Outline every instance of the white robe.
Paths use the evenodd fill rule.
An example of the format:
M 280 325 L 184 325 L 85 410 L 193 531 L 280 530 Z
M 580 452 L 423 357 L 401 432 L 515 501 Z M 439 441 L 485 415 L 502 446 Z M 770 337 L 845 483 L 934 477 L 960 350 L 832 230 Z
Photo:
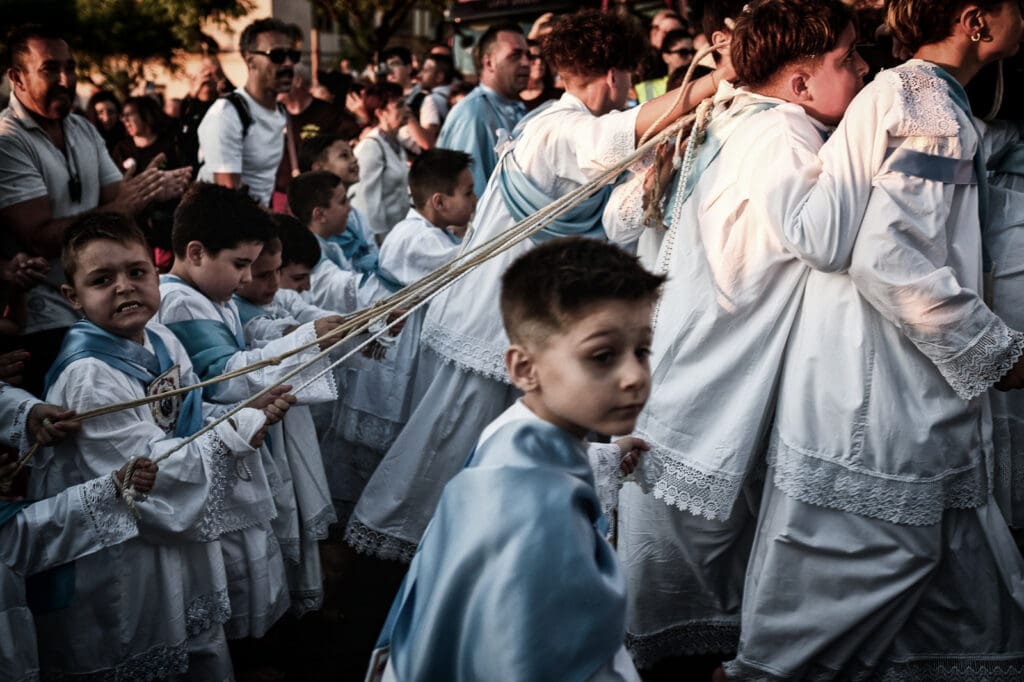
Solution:
M 316 306 L 344 315 L 352 313 L 372 305 L 375 301 L 388 295 L 388 291 L 375 275 L 366 276 L 356 270 L 345 256 L 340 246 L 330 242 L 320 241 L 321 249 L 330 251 L 331 258 L 325 257 L 313 268 L 310 278 L 310 290 L 306 295 L 307 300 Z
M 41 403 L 39 399 L 22 389 L 0 381 L 0 441 L 12 448 L 23 452 L 30 447 L 34 439 L 27 429 L 27 419 L 32 408 Z
M 510 404 L 518 392 L 508 384 L 503 355 L 508 343 L 499 311 L 500 276 L 514 259 L 533 247 L 528 239 L 468 272 L 432 300 L 424 321 L 409 419 L 369 481 L 349 523 L 346 538 L 358 551 L 409 561 L 439 499 L 444 486 L 462 467 L 482 429 Z M 526 123 L 513 151 L 518 166 L 550 197 L 559 197 L 580 187 L 634 152 L 637 109 L 595 117 L 577 97 L 567 94 L 544 113 Z M 497 237 L 515 224 L 498 188 L 499 174 L 494 174 L 479 202 L 473 230 L 463 250 L 468 251 Z
M 206 637 L 228 619 L 230 611 L 225 567 L 218 538 L 258 521 L 262 510 L 250 504 L 255 500 L 250 482 L 240 478 L 240 469 L 255 461 L 249 441 L 264 420 L 255 409 L 237 414 L 238 431 L 226 422 L 160 463 L 158 482 L 146 501 L 138 504 L 140 537 L 82 559 L 76 565 L 75 599 L 69 608 L 36 618 L 40 634 L 40 659 L 45 673 L 79 673 L 98 670 L 130 678 L 146 670 L 185 673 L 191 641 Z M 156 457 L 180 443 L 156 423 L 151 406 L 146 405 L 85 421 L 78 436 L 51 449 L 40 463 L 47 467 L 31 481 L 34 498 L 47 497 L 121 467 L 132 457 Z M 142 383 L 96 358 L 83 358 L 70 363 L 49 389 L 47 400 L 81 412 L 146 396 Z M 161 325 L 151 322 L 149 327 L 162 338 L 173 361 L 180 367 L 183 384 L 197 383 L 187 355 L 173 334 Z M 215 407 L 204 405 L 204 415 L 212 417 Z
M 125 505 L 118 499 L 112 477 L 106 475 L 73 487 L 52 497 L 29 505 L 6 523 L 0 526 L 0 679 L 21 682 L 39 679 L 39 665 L 33 617 L 26 603 L 24 577 L 59 566 L 136 537 L 139 532 L 137 524 Z

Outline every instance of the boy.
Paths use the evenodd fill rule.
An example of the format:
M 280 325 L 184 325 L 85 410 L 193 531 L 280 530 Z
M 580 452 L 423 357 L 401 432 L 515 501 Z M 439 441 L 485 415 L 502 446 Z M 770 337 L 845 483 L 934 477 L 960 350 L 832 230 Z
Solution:
M 758 502 L 758 486 L 750 481 L 762 463 L 785 349 L 811 267 L 839 269 L 847 263 L 870 184 L 849 170 L 846 158 L 817 157 L 822 143 L 862 85 L 867 68 L 855 51 L 856 37 L 850 10 L 837 0 L 780 0 L 754 3 L 738 20 L 731 44 L 732 62 L 745 88 L 719 87 L 703 144 L 693 135 L 677 185 L 667 233 L 659 255 L 659 269 L 669 276 L 658 315 L 652 358 L 655 378 L 649 403 L 637 422 L 637 435 L 651 443 L 648 464 L 661 468 L 653 498 L 631 486 L 623 490 L 619 547 L 629 584 L 629 648 L 642 669 L 667 656 L 722 654 L 737 646 L 742 591 Z
M 300 168 L 304 171 L 328 171 L 338 176 L 345 187 L 346 193 L 355 184 L 359 182 L 359 164 L 348 141 L 334 135 L 323 135 L 304 141 L 300 155 Z M 375 272 L 377 267 L 378 248 L 365 217 L 357 208 L 351 206 L 345 231 L 328 239 L 341 246 L 345 255 L 355 268 L 361 272 Z
M 351 208 L 344 184 L 338 176 L 326 171 L 312 171 L 293 178 L 288 187 L 288 200 L 291 211 L 316 237 L 322 253 L 321 260 L 312 271 L 310 301 L 318 306 L 344 314 L 360 310 L 399 288 L 397 284 L 372 273 L 358 273 L 341 246 L 328 240 L 346 233 L 348 216 Z
M 163 297 L 158 318 L 180 338 L 201 378 L 207 379 L 277 356 L 310 343 L 334 327 L 329 323 L 303 324 L 293 333 L 247 351 L 243 327 L 232 294 L 251 279 L 251 268 L 265 241 L 273 237 L 273 226 L 268 214 L 240 191 L 199 182 L 188 191 L 176 211 L 172 235 L 175 258 L 170 274 L 161 278 L 160 290 Z M 248 507 L 253 524 L 222 539 L 230 590 L 232 616 L 225 629 L 228 638 L 260 637 L 289 606 L 280 545 L 271 535 L 270 519 L 278 515 L 272 494 L 281 495 L 282 512 L 290 514 L 281 468 L 266 447 L 261 452 L 262 470 L 254 470 L 252 477 L 264 480 L 263 489 Z M 205 392 L 212 400 L 225 404 L 247 399 L 253 394 L 278 382 L 278 378 L 314 356 L 320 350 L 315 345 L 278 363 L 208 387 Z M 331 378 L 323 377 L 302 392 L 303 402 L 331 400 L 337 396 Z M 318 369 L 316 365 L 293 379 L 300 385 Z
M 409 409 L 422 391 L 415 381 L 420 330 L 425 310 L 421 309 L 408 318 L 396 345 L 382 361 L 352 369 L 349 373 L 347 394 L 335 423 L 342 439 L 342 450 L 353 454 L 334 464 L 333 490 L 346 522 L 381 460 L 407 419 Z M 476 205 L 469 155 L 454 150 L 432 149 L 424 152 L 413 162 L 409 175 L 409 186 L 415 205 L 404 219 L 393 228 L 381 248 L 380 274 L 400 286 L 412 284 L 453 259 L 457 254 Z M 378 501 L 389 498 L 392 475 L 382 474 L 361 503 L 364 509 L 374 509 Z M 358 545 L 358 527 L 354 527 L 348 539 Z
M 391 649 L 384 680 L 538 680 L 639 679 L 623 647 L 625 616 L 624 586 L 615 553 L 602 534 L 606 525 L 584 439 L 587 433 L 619 434 L 631 431 L 648 394 L 652 310 L 663 278 L 649 273 L 620 249 L 590 239 L 556 239 L 527 253 L 511 265 L 502 278 L 501 312 L 511 344 L 504 355 L 508 374 L 524 396 L 484 430 L 466 468 L 447 485 L 391 611 L 380 642 Z M 644 446 L 633 438 L 622 440 L 619 455 Z M 635 452 L 616 465 L 631 471 Z M 381 666 L 376 658 L 370 674 L 379 674 Z
M 222 625 L 230 614 L 219 537 L 249 522 L 244 504 L 253 487 L 238 474 L 262 439 L 267 415 L 248 408 L 162 463 L 161 483 L 147 503 L 138 505 L 140 537 L 75 562 L 75 597 L 68 608 L 37 616 L 43 676 L 100 673 L 110 677 L 134 678 L 152 669 L 216 680 L 232 675 Z M 94 213 L 79 220 L 65 232 L 62 259 L 68 284 L 61 291 L 70 304 L 86 317 L 70 329 L 57 360 L 47 376 L 48 400 L 83 411 L 143 397 L 198 382 L 187 355 L 170 330 L 151 321 L 161 303 L 157 275 L 144 235 L 120 215 Z M 116 468 L 135 455 L 165 452 L 196 431 L 215 410 L 193 393 L 87 420 L 76 438 L 37 456 L 38 475 L 33 477 L 34 498 L 48 497 Z

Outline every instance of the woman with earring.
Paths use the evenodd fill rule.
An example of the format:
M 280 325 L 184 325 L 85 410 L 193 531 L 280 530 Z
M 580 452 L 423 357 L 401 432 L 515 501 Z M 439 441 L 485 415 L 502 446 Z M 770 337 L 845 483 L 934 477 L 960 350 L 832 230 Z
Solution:
M 411 114 L 401 87 L 394 83 L 382 82 L 367 87 L 363 96 L 366 111 L 373 122 L 373 127 L 356 146 L 354 152 L 359 162 L 360 181 L 351 187 L 350 194 L 351 204 L 364 215 L 377 242 L 381 243 L 391 228 L 405 217 L 410 207 L 409 191 L 407 186 L 408 164 L 406 154 L 398 140 L 398 132 Z
M 547 101 L 558 99 L 564 93 L 562 89 L 555 87 L 555 75 L 549 67 L 541 51 L 540 43 L 534 40 L 527 40 L 530 63 L 530 74 L 527 87 L 519 93 L 520 99 L 525 103 L 528 112 L 532 111 Z

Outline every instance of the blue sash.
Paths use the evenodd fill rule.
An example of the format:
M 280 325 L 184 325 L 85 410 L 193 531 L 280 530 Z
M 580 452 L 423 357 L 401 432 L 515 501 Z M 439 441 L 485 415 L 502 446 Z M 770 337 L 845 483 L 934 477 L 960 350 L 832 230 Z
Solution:
M 339 256 L 338 252 L 340 249 L 337 244 L 333 244 L 319 235 L 313 234 L 318 241 L 321 251 L 321 258 L 318 264 L 327 261 L 334 263 L 339 269 L 347 271 L 352 271 L 352 265 Z M 371 276 L 376 276 L 379 281 L 392 293 L 401 289 L 403 285 L 390 277 L 378 271 L 372 272 L 367 271 L 363 272 L 359 284 L 360 287 L 364 286 Z
M 26 577 L 25 582 L 27 606 L 37 615 L 66 608 L 70 605 L 75 592 L 75 562 L 70 562 Z M 20 511 L 33 503 L 27 500 L 12 501 L 0 501 L 0 526 L 15 518 Z
M 72 326 L 65 337 L 57 358 L 45 377 L 45 391 L 49 389 L 67 366 L 77 359 L 89 357 L 95 358 L 140 381 L 146 389 L 161 375 L 174 366 L 166 346 L 158 334 L 147 328 L 145 332 L 154 349 L 152 354 L 142 345 L 128 339 L 111 334 L 84 318 Z M 174 432 L 175 437 L 186 437 L 196 432 L 202 425 L 202 400 L 200 391 L 191 391 L 183 396 Z
M 359 220 L 354 208 L 348 217 L 346 229 L 342 234 L 330 237 L 327 241 L 340 247 L 345 256 L 357 271 L 367 273 L 378 271 L 378 256 L 372 252 L 360 229 Z
M 390 660 L 397 679 L 473 679 L 482 670 L 501 671 L 504 678 L 527 680 L 585 680 L 610 661 L 622 643 L 625 632 L 625 587 L 615 554 L 601 533 L 602 516 L 586 454 L 577 438 L 550 424 L 525 419 L 505 425 L 478 448 L 466 468 L 448 484 L 390 612 L 377 647 L 391 646 Z
M 243 327 L 250 321 L 258 317 L 266 317 L 271 318 L 274 316 L 264 308 L 253 303 L 236 294 L 232 296 L 238 310 L 240 319 Z

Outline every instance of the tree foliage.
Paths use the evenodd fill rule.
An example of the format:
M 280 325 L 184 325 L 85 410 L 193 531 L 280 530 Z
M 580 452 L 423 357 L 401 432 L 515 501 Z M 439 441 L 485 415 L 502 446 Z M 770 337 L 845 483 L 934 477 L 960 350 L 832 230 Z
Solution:
M 3 23 L 11 25 L 31 22 L 55 26 L 63 31 L 83 67 L 82 74 L 113 90 L 123 97 L 143 78 L 146 63 L 159 62 L 173 69 L 175 55 L 183 50 L 197 50 L 210 43 L 201 30 L 202 22 L 225 21 L 229 18 L 244 15 L 251 7 L 249 0 L 5 0 Z M 92 67 L 100 74 L 95 79 Z
M 443 0 L 308 0 L 318 15 L 331 21 L 341 35 L 346 38 L 359 57 L 368 61 L 385 48 L 390 40 L 398 31 L 412 10 L 417 7 L 441 14 L 447 3 Z

